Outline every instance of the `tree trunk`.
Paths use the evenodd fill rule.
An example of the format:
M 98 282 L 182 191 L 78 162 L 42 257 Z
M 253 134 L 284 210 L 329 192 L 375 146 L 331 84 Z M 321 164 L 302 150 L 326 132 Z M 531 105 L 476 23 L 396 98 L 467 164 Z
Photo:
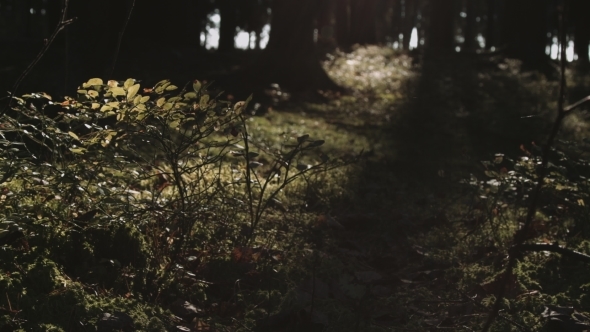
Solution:
M 454 0 L 436 0 L 432 5 L 430 17 L 430 25 L 427 46 L 433 55 L 448 53 L 452 53 L 454 49 Z
M 464 40 L 463 49 L 466 51 L 473 51 L 477 48 L 476 45 L 476 16 L 477 16 L 475 4 L 475 0 L 466 0 L 466 20 L 464 36 Z
M 351 44 L 350 39 L 350 0 L 336 0 L 337 2 L 335 10 L 336 22 L 336 38 L 338 46 L 346 50 L 350 48 Z
M 495 43 L 495 26 L 496 16 L 495 18 L 496 12 L 496 0 L 487 0 L 487 17 L 485 37 L 485 47 L 487 50 L 491 50 L 491 48 Z
M 317 0 L 275 0 L 272 5 L 271 31 L 268 44 L 258 61 L 258 64 L 245 75 L 247 79 L 258 81 L 253 83 L 264 85 L 270 83 L 277 83 L 284 87 L 293 91 L 316 91 L 320 89 L 340 89 L 337 85 L 331 80 L 321 66 L 315 51 L 316 46 L 313 39 L 315 24 L 315 14 L 317 10 Z
M 377 42 L 376 27 L 376 17 L 377 0 L 353 0 L 351 6 L 350 23 L 351 21 L 351 43 L 363 45 L 374 44 Z
M 402 29 L 402 6 L 401 4 L 402 0 L 394 0 L 391 21 L 391 30 L 392 38 L 393 42 L 400 42 L 399 37 L 403 30 Z
M 583 68 L 587 70 L 590 66 L 589 50 L 590 40 L 590 21 L 588 18 L 588 14 L 590 14 L 590 1 L 586 0 L 574 0 L 572 3 L 572 17 L 574 25 L 574 43 L 575 51 L 578 56 L 578 64 Z
M 403 31 L 403 49 L 407 51 L 409 50 L 410 43 L 412 31 L 416 26 L 416 0 L 405 0 L 405 7 L 404 11 L 402 27 Z
M 507 43 L 506 55 L 523 60 L 523 66 L 527 69 L 535 69 L 548 70 L 547 56 L 545 52 L 547 37 L 547 0 L 511 0 L 506 2 L 506 13 L 504 37 Z
M 238 26 L 236 8 L 236 4 L 234 0 L 220 0 L 219 6 L 219 10 L 221 19 L 219 33 L 219 43 L 218 50 L 224 52 L 231 51 L 235 49 L 235 38 L 237 26 Z

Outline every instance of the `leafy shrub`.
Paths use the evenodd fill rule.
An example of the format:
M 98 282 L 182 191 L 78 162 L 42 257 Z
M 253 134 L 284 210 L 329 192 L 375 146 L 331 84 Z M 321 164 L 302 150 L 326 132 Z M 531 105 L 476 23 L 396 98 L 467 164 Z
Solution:
M 294 137 L 279 146 L 269 146 L 255 141 L 248 133 L 248 119 L 244 114 L 249 100 L 231 103 L 209 93 L 209 85 L 196 81 L 180 89 L 167 80 L 159 82 L 152 88 L 142 88 L 133 78 L 122 82 L 91 79 L 80 87 L 75 98 L 66 97 L 62 102 L 53 101 L 46 93 L 30 94 L 14 99 L 10 110 L 1 116 L 3 138 L 0 142 L 1 195 L 0 204 L 3 227 L 0 231 L 0 243 L 10 247 L 20 264 L 3 266 L 2 273 L 13 274 L 27 256 L 43 257 L 52 266 L 86 285 L 93 285 L 94 294 L 119 294 L 161 301 L 171 301 L 182 294 L 205 302 L 204 290 L 207 284 L 197 280 L 213 267 L 229 259 L 229 252 L 264 244 L 268 252 L 277 233 L 272 227 L 261 227 L 271 210 L 288 210 L 284 189 L 299 178 L 326 171 L 342 163 L 325 155 L 313 152 L 325 142 L 305 136 Z M 58 279 L 37 268 L 31 268 L 29 283 L 39 278 L 53 284 Z M 39 284 L 40 293 L 53 291 L 57 286 Z M 261 233 L 265 234 L 263 244 L 256 241 Z M 34 301 L 22 310 L 29 310 L 35 305 Z

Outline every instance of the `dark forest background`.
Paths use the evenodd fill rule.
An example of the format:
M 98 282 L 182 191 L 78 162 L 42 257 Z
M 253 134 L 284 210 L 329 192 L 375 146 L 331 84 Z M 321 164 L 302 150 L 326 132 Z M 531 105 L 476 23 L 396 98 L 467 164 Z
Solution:
M 503 331 L 577 332 L 590 330 L 590 152 L 590 96 L 590 0 L 0 0 L 0 332 L 21 331 L 368 331 Z
M 472 54 L 491 52 L 522 60 L 526 69 L 539 69 L 551 75 L 550 59 L 551 45 L 555 49 L 560 1 L 552 0 L 292 0 L 172 0 L 160 5 L 148 1 L 108 0 L 103 1 L 71 1 L 67 17 L 77 19 L 64 30 L 36 70 L 37 74 L 25 82 L 26 90 L 49 89 L 42 77 L 51 77 L 50 87 L 60 94 L 70 91 L 86 78 L 140 77 L 144 79 L 158 79 L 164 76 L 185 81 L 197 77 L 226 75 L 241 70 L 244 86 L 259 85 L 275 82 L 295 90 L 335 88 L 318 64 L 317 58 L 336 48 L 349 51 L 353 45 L 386 45 L 408 51 L 414 29 L 417 36 L 415 54 L 423 54 L 427 49 L 433 58 L 457 51 Z M 0 25 L 2 90 L 6 91 L 49 36 L 57 24 L 61 13 L 62 0 L 1 0 L 0 5 Z M 567 40 L 573 42 L 576 60 L 580 67 L 589 67 L 590 21 L 583 16 L 590 10 L 588 1 L 572 0 L 567 9 Z M 214 13 L 220 16 L 218 49 L 206 50 L 206 42 L 200 37 L 213 27 L 211 18 Z M 235 38 L 239 30 L 250 34 L 252 49 L 236 51 Z M 260 50 L 263 29 L 268 23 L 271 28 L 269 44 L 264 50 Z

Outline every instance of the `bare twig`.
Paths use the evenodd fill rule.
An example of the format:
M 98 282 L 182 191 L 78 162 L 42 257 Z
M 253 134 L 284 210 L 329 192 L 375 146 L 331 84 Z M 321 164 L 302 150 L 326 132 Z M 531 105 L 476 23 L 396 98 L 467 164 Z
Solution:
M 47 51 L 58 35 L 65 27 L 74 22 L 78 18 L 66 19 L 69 0 L 64 0 L 60 19 L 55 29 L 50 37 L 46 39 L 43 47 L 32 62 L 28 66 L 20 75 L 17 79 L 10 92 L 9 100 L 4 109 L 0 112 L 0 116 L 4 115 L 11 106 L 15 96 L 17 90 L 22 82 L 28 75 L 44 55 Z
M 533 219 L 536 213 L 540 195 L 547 172 L 547 167 L 549 159 L 549 154 L 554 141 L 559 131 L 562 121 L 569 110 L 575 108 L 577 103 L 568 109 L 564 108 L 565 102 L 566 79 L 565 75 L 566 63 L 566 38 L 565 15 L 566 11 L 564 7 L 566 2 L 565 1 L 560 9 L 560 38 L 561 48 L 560 69 L 561 73 L 560 82 L 560 88 L 558 104 L 558 114 L 554 122 L 552 130 L 548 139 L 543 148 L 541 168 L 538 173 L 538 180 L 529 205 L 524 225 L 515 235 L 513 249 L 521 246 L 524 242 Z M 500 286 L 496 295 L 496 299 L 488 318 L 482 330 L 484 332 L 488 331 L 498 315 L 501 306 L 503 302 L 508 282 L 512 276 L 517 262 L 517 255 L 511 249 L 507 265 L 501 279 Z
M 578 260 L 588 263 L 590 263 L 590 255 L 589 255 L 565 248 L 555 244 L 536 243 L 534 244 L 524 244 L 514 247 L 514 250 L 521 251 L 535 251 L 533 252 L 544 251 L 553 252 Z
M 116 65 L 123 37 L 135 6 L 135 0 L 133 0 L 126 19 L 122 29 L 119 33 L 117 45 L 113 59 L 113 61 L 111 69 L 107 78 L 107 79 L 111 79 L 113 75 Z

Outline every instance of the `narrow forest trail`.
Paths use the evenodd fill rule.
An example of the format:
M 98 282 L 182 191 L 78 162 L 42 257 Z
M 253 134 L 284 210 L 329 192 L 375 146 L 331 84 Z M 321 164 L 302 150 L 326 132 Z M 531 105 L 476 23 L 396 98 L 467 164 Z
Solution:
M 326 63 L 327 70 L 338 83 L 354 89 L 352 96 L 327 96 L 331 99 L 326 105 L 306 104 L 291 108 L 289 124 L 308 125 L 327 141 L 326 146 L 333 153 L 356 153 L 364 148 L 364 158 L 350 168 L 338 199 L 330 203 L 331 209 L 318 215 L 315 245 L 319 252 L 314 265 L 314 276 L 300 285 L 296 291 L 311 298 L 312 320 L 332 331 L 434 331 L 438 330 L 471 331 L 484 321 L 489 310 L 489 298 L 494 295 L 493 271 L 494 253 L 499 250 L 483 224 L 489 211 L 479 206 L 477 191 L 464 183 L 475 177 L 485 179 L 482 160 L 493 160 L 495 153 L 518 155 L 520 147 L 540 138 L 551 114 L 551 91 L 556 85 L 535 74 L 519 75 L 517 62 L 498 63 L 460 55 L 421 66 L 413 66 L 411 58 L 378 48 L 361 48 L 350 54 L 339 54 Z M 505 320 L 502 328 L 519 326 Z M 281 122 L 271 114 L 266 118 L 271 122 Z M 510 231 L 500 236 L 509 239 Z M 334 315 L 341 315 L 338 321 L 333 320 Z M 532 113 L 534 117 L 522 118 Z

